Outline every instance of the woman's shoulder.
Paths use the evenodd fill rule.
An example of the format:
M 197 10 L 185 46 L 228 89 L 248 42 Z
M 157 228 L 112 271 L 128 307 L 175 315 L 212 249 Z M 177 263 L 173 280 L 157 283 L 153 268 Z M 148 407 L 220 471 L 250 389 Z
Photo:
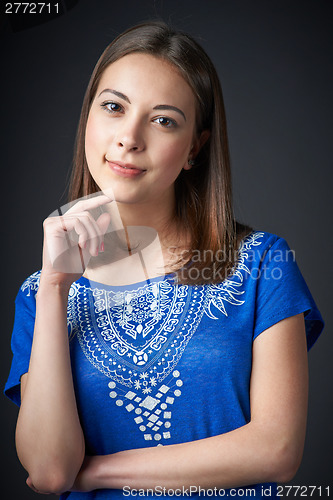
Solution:
M 18 294 L 18 296 L 22 294 L 28 297 L 33 296 L 37 293 L 39 285 L 40 280 L 41 270 L 35 272 L 29 276 L 25 279 L 20 287 Z
M 262 251 L 266 251 L 272 247 L 279 247 L 289 249 L 287 241 L 282 237 L 276 234 L 250 227 L 239 224 L 237 224 L 237 233 L 238 245 L 240 249 L 252 247 L 260 248 Z
M 20 285 L 15 298 L 15 314 L 17 318 L 21 318 L 21 321 L 27 321 L 27 318 L 33 317 L 35 315 L 36 305 L 36 301 L 35 297 L 38 290 L 40 278 L 41 271 L 36 271 L 26 278 L 21 285 Z
M 277 265 L 281 268 L 290 269 L 295 268 L 296 260 L 295 250 L 291 248 L 285 238 L 273 233 L 256 229 L 252 229 L 239 240 L 237 261 L 245 264 L 250 268 L 265 268 L 271 265 Z

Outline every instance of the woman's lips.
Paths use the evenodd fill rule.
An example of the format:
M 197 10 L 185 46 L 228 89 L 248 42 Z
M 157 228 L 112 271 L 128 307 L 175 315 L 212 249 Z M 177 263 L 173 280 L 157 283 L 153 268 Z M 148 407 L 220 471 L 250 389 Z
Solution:
M 134 165 L 121 162 L 115 162 L 107 160 L 107 162 L 112 171 L 119 175 L 123 177 L 136 177 L 143 174 L 146 170 L 140 168 Z

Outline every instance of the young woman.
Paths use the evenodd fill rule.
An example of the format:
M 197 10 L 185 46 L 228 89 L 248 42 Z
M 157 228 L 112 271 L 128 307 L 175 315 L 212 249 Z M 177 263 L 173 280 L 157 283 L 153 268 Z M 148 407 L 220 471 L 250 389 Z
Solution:
M 61 492 L 63 499 L 110 499 L 133 495 L 215 495 L 276 497 L 276 482 L 290 481 L 300 464 L 304 442 L 307 407 L 307 352 L 321 332 L 323 322 L 286 242 L 273 234 L 254 231 L 235 222 L 232 209 L 229 158 L 222 94 L 217 74 L 208 56 L 192 38 L 161 23 L 147 23 L 128 30 L 108 46 L 97 63 L 86 92 L 79 125 L 70 197 L 72 204 L 44 221 L 43 269 L 29 277 L 18 292 L 12 346 L 14 357 L 5 393 L 20 406 L 16 437 L 17 454 L 29 475 L 27 484 L 39 493 Z

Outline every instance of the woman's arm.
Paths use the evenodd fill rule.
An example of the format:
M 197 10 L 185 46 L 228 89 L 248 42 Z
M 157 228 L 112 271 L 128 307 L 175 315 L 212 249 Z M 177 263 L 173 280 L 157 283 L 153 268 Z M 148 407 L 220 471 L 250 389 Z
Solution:
M 70 488 L 83 462 L 85 450 L 84 438 L 78 414 L 72 376 L 67 323 L 67 308 L 68 294 L 71 284 L 80 277 L 91 256 L 98 254 L 104 234 L 110 222 L 110 216 L 104 212 L 95 222 L 88 210 L 111 201 L 109 197 L 103 195 L 76 203 L 63 217 L 49 217 L 44 223 L 43 265 L 36 300 L 36 315 L 32 349 L 28 373 L 21 377 L 21 402 L 16 431 L 16 442 L 18 457 L 29 474 L 28 485 L 40 492 L 51 493 L 62 492 Z M 80 247 L 69 239 L 69 232 L 76 232 Z
M 41 278 L 39 290 L 36 297 L 36 318 L 29 372 L 21 378 L 21 389 L 22 401 L 16 429 L 16 443 L 18 456 L 22 464 L 29 473 L 31 481 L 36 489 L 42 492 L 60 492 L 69 488 L 82 464 L 85 449 L 83 435 L 79 420 L 74 393 L 70 361 L 67 324 L 66 319 L 68 289 L 45 282 Z
M 283 482 L 292 479 L 300 464 L 304 445 L 306 425 L 308 382 L 306 340 L 303 313 L 277 323 L 256 338 L 253 348 L 253 364 L 250 390 L 251 412 L 251 422 L 233 431 L 213 437 L 182 444 L 126 451 L 106 456 L 87 457 L 73 487 L 74 490 L 88 491 L 100 488 L 122 488 L 126 486 L 138 489 L 145 489 L 160 486 L 173 489 L 182 487 L 199 486 L 203 488 L 229 488 L 265 482 Z

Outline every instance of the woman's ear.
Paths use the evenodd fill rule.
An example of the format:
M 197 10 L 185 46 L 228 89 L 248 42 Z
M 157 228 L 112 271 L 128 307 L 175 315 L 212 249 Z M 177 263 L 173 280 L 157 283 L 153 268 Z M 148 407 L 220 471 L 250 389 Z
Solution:
M 191 151 L 191 156 L 194 161 L 195 158 L 200 150 L 204 145 L 206 143 L 210 136 L 210 132 L 209 130 L 205 130 L 201 132 L 200 136 L 196 137 L 193 143 L 193 145 Z
M 201 132 L 200 136 L 195 138 L 189 154 L 188 163 L 184 168 L 185 170 L 189 170 L 195 163 L 195 159 L 200 150 L 206 142 L 208 139 L 210 135 L 210 131 L 208 130 L 203 130 L 205 131 Z

